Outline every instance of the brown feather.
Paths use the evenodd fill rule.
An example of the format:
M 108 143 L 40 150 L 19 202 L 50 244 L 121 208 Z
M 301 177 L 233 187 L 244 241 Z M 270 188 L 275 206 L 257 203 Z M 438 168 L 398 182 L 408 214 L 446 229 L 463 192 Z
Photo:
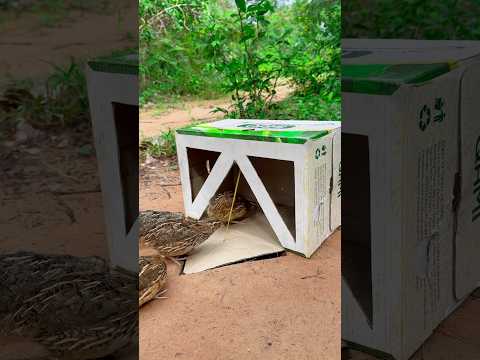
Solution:
M 138 291 L 138 275 L 119 268 L 112 268 L 102 259 L 95 257 L 77 257 L 62 255 L 42 255 L 29 252 L 19 252 L 0 255 L 0 281 L 2 288 L 0 295 L 0 332 L 7 335 L 30 338 L 45 346 L 52 355 L 64 359 L 87 359 L 106 356 L 126 346 L 138 337 L 138 304 L 136 298 Z
M 207 211 L 208 219 L 196 220 L 186 217 L 182 214 L 162 211 L 144 211 L 140 213 L 140 230 L 139 237 L 144 244 L 157 250 L 160 255 L 167 257 L 175 257 L 187 254 L 210 237 L 219 227 L 228 222 L 230 211 L 232 207 L 233 197 L 233 192 L 226 192 L 216 196 L 210 203 Z M 231 217 L 231 221 L 238 220 L 248 216 L 251 206 L 242 197 L 237 196 L 233 208 Z
M 167 268 L 166 264 L 160 256 L 139 256 L 139 266 L 140 270 L 139 275 L 139 305 L 140 307 L 149 301 L 153 299 L 163 290 L 167 280 Z

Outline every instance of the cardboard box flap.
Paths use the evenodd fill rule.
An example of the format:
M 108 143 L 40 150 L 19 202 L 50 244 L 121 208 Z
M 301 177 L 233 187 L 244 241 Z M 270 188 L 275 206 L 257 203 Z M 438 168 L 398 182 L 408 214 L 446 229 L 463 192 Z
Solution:
M 465 71 L 462 80 L 461 120 L 460 129 L 461 136 L 460 143 L 461 154 L 460 161 L 461 182 L 460 199 L 457 216 L 457 229 L 455 243 L 456 248 L 455 257 L 455 291 L 457 299 L 461 299 L 477 287 L 480 280 L 480 163 L 480 120 L 477 107 L 480 103 L 480 93 L 479 89 L 480 79 L 480 63 L 469 66 Z
M 348 92 L 383 95 L 392 95 L 401 85 L 412 84 L 420 84 L 440 76 L 450 71 L 460 63 L 480 58 L 480 41 L 439 41 L 383 40 L 344 39 L 342 43 L 342 91 Z
M 126 52 L 106 57 L 102 57 L 89 61 L 88 64 L 92 70 L 100 72 L 113 73 L 133 75 L 138 75 L 139 67 L 139 59 L 137 53 Z
M 339 121 L 315 121 L 293 120 L 254 120 L 232 119 L 228 119 L 207 123 L 197 124 L 176 130 L 178 133 L 183 134 L 199 136 L 230 138 L 234 138 L 246 140 L 251 140 L 277 142 L 302 144 L 310 140 L 321 138 L 340 125 Z
M 273 254 L 283 252 L 284 250 L 263 214 L 257 213 L 254 217 L 248 218 L 241 223 L 231 225 L 227 232 L 226 227 L 222 227 L 215 232 L 202 244 L 192 252 L 186 261 L 184 269 L 184 274 L 191 274 L 233 263 L 269 254 Z
M 424 40 L 398 40 L 376 39 L 342 39 L 342 48 L 343 52 L 342 59 L 343 64 L 427 64 L 452 63 L 469 59 L 480 55 L 480 41 L 446 41 Z
M 400 64 L 396 65 L 388 64 L 346 64 L 342 65 L 342 91 L 372 94 L 387 95 L 393 94 L 400 86 L 408 84 L 417 84 L 425 82 L 447 73 L 451 70 L 451 66 L 447 63 L 440 63 L 436 64 Z

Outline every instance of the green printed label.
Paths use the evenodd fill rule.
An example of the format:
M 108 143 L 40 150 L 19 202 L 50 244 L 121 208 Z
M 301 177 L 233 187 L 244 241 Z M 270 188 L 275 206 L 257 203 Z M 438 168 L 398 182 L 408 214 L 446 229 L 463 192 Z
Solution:
M 440 123 L 444 121 L 446 117 L 446 114 L 444 108 L 445 104 L 445 100 L 441 97 L 435 99 L 434 103 L 434 107 L 433 113 L 430 106 L 426 104 L 423 105 L 419 112 L 418 121 L 418 125 L 421 131 L 425 131 L 431 124 L 436 123 Z
M 321 148 L 317 148 L 315 152 L 315 159 L 319 159 L 327 154 L 327 149 L 326 145 L 322 145 L 322 147 Z
M 287 143 L 296 144 L 303 144 L 310 140 L 318 139 L 326 135 L 332 130 L 340 127 L 340 122 L 330 121 L 314 121 L 292 120 L 256 120 L 228 119 L 214 122 L 190 126 L 176 130 L 180 134 L 210 137 L 229 138 L 249 140 Z
M 263 129 L 287 129 L 296 127 L 294 125 L 282 124 L 281 123 L 277 124 L 270 124 L 252 123 L 247 123 L 243 124 L 239 124 L 238 127 L 243 128 Z

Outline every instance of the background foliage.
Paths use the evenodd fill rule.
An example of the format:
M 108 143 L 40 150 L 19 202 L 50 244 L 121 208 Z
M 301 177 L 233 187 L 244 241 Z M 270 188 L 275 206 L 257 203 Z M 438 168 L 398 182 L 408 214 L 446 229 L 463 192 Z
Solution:
M 273 0 L 140 0 L 140 44 L 141 104 L 158 103 L 173 97 L 194 97 L 203 99 L 230 96 L 233 104 L 229 109 L 216 109 L 231 117 L 266 118 L 339 119 L 340 109 L 340 0 L 294 0 L 282 6 Z M 278 85 L 286 83 L 294 89 L 293 95 L 281 102 L 274 101 Z
M 480 39 L 480 0 L 474 0 L 354 0 L 344 1 L 342 8 L 343 16 L 342 15 L 344 37 L 355 38 L 397 38 L 443 40 L 447 39 L 470 40 Z

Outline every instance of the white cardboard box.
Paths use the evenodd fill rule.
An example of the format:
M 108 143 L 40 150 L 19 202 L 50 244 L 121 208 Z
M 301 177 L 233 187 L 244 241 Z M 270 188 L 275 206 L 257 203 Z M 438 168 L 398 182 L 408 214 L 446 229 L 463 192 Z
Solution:
M 446 318 L 478 284 L 480 277 L 480 153 L 480 120 L 477 108 L 480 104 L 480 42 L 419 41 L 399 40 L 343 40 L 342 117 L 342 147 L 343 167 L 342 198 L 342 338 L 349 342 L 392 355 L 398 360 L 406 360 L 420 347 L 442 320 Z
M 234 189 L 236 176 L 233 172 L 239 169 L 242 175 L 239 185 L 239 193 L 247 199 L 258 203 L 282 246 L 310 257 L 321 244 L 340 224 L 340 123 L 329 121 L 261 120 L 222 120 L 216 122 L 190 126 L 177 130 L 176 141 L 186 215 L 198 219 L 202 217 L 212 197 L 221 191 Z
M 138 59 L 135 54 L 115 57 L 103 58 L 89 62 L 87 72 L 88 93 L 103 200 L 106 234 L 109 247 L 109 253 L 112 264 L 121 266 L 132 271 L 138 271 L 138 232 L 139 228 L 138 217 Z

